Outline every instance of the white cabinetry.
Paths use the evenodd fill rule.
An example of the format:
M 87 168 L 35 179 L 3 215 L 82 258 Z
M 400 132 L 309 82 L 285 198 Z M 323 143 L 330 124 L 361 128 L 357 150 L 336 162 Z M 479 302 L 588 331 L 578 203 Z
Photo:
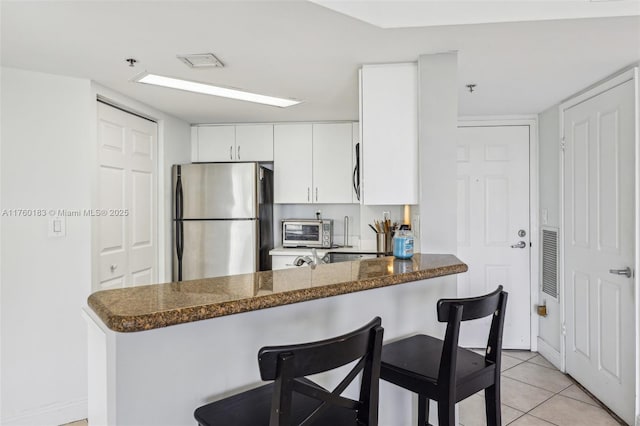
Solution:
M 274 193 L 275 203 L 299 204 L 312 203 L 352 203 L 352 123 L 316 123 L 314 124 L 283 124 L 274 126 Z
M 352 177 L 352 156 L 351 152 L 352 142 L 352 123 L 321 123 L 313 125 L 313 203 L 352 203 L 352 187 L 351 183 Z
M 361 162 L 362 174 L 362 190 L 361 199 L 363 204 L 380 205 L 418 204 L 418 107 L 417 64 L 413 63 L 398 64 L 366 65 L 362 67 L 360 75 L 360 124 L 362 128 Z
M 269 124 L 263 124 L 259 125 L 235 125 L 236 161 L 273 161 L 273 125 Z
M 223 162 L 246 161 L 273 161 L 273 125 L 266 124 L 264 125 L 210 125 L 194 126 L 192 132 L 193 148 L 192 162 Z
M 296 267 L 294 260 L 299 256 L 291 255 L 272 255 L 272 270 L 277 270 L 291 268 Z
M 311 202 L 312 179 L 312 124 L 284 124 L 282 125 L 274 125 L 274 203 L 283 203 L 300 204 Z
M 195 149 L 193 161 L 198 162 L 212 162 L 233 161 L 235 148 L 235 126 L 199 126 L 195 128 Z

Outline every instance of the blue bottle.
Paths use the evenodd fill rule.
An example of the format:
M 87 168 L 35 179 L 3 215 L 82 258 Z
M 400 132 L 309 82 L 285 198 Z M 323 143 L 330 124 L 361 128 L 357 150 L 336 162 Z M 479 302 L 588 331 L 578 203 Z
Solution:
M 411 231 L 407 229 L 402 229 L 398 231 L 394 237 L 393 246 L 393 253 L 395 258 L 402 259 L 409 259 L 413 256 L 414 246 L 414 239 L 413 235 Z

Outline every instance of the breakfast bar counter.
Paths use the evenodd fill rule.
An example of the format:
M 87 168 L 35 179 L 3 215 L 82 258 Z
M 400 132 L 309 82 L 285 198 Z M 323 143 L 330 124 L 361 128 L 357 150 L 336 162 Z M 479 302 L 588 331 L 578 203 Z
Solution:
M 261 384 L 257 360 L 258 350 L 264 346 L 309 342 L 337 336 L 358 328 L 376 316 L 381 316 L 385 342 L 419 333 L 443 336 L 444 326 L 436 320 L 436 301 L 441 298 L 456 297 L 456 274 L 467 271 L 467 266 L 452 254 L 415 254 L 410 261 L 386 257 L 232 276 L 101 291 L 92 294 L 84 310 L 88 332 L 89 425 L 161 425 L 169 426 L 195 424 L 193 412 L 196 407 Z M 392 426 L 416 424 L 417 401 L 410 393 L 385 382 L 380 382 L 379 426 Z M 333 389 L 340 374 L 328 373 L 317 380 L 322 385 Z
M 468 267 L 454 256 L 445 254 L 417 254 L 410 260 L 400 260 L 388 257 L 296 268 L 239 275 L 101 291 L 91 294 L 88 303 L 110 330 L 121 332 L 132 332 L 152 329 L 311 300 L 464 272 Z

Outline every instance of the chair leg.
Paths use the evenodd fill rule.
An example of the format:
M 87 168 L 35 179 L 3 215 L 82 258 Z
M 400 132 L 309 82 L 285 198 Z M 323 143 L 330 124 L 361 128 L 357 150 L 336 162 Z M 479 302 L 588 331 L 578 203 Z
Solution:
M 418 426 L 429 426 L 429 401 L 426 397 L 422 395 L 418 395 Z
M 500 387 L 499 381 L 494 385 L 485 389 L 485 406 L 486 412 L 487 426 L 501 426 L 501 410 Z
M 451 401 L 438 401 L 438 420 L 440 426 L 455 426 L 455 404 Z

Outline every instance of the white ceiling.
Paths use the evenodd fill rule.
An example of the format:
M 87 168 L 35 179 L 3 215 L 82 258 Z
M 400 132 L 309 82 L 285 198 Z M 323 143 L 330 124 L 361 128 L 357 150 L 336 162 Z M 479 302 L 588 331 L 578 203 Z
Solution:
M 316 3 L 344 14 L 382 28 L 399 28 L 469 24 L 588 18 L 631 16 L 640 15 L 640 2 L 636 0 L 495 0 L 383 0 L 310 0 Z
M 640 59 L 640 16 L 409 28 L 383 29 L 315 4 L 301 0 L 280 2 L 214 1 L 179 2 L 157 1 L 127 2 L 103 1 L 4 1 L 1 5 L 1 65 L 90 79 L 192 123 L 358 119 L 357 68 L 364 63 L 415 61 L 419 55 L 454 50 L 459 51 L 460 115 L 508 115 L 537 113 L 596 81 Z M 128 80 L 143 70 L 154 73 L 234 87 L 269 95 L 302 99 L 302 104 L 284 109 L 136 84 Z M 194 71 L 175 58 L 176 54 L 213 52 L 227 67 Z M 139 59 L 139 65 L 132 69 L 123 61 L 130 56 Z M 467 82 L 477 84 L 476 92 L 469 94 L 464 86 Z

